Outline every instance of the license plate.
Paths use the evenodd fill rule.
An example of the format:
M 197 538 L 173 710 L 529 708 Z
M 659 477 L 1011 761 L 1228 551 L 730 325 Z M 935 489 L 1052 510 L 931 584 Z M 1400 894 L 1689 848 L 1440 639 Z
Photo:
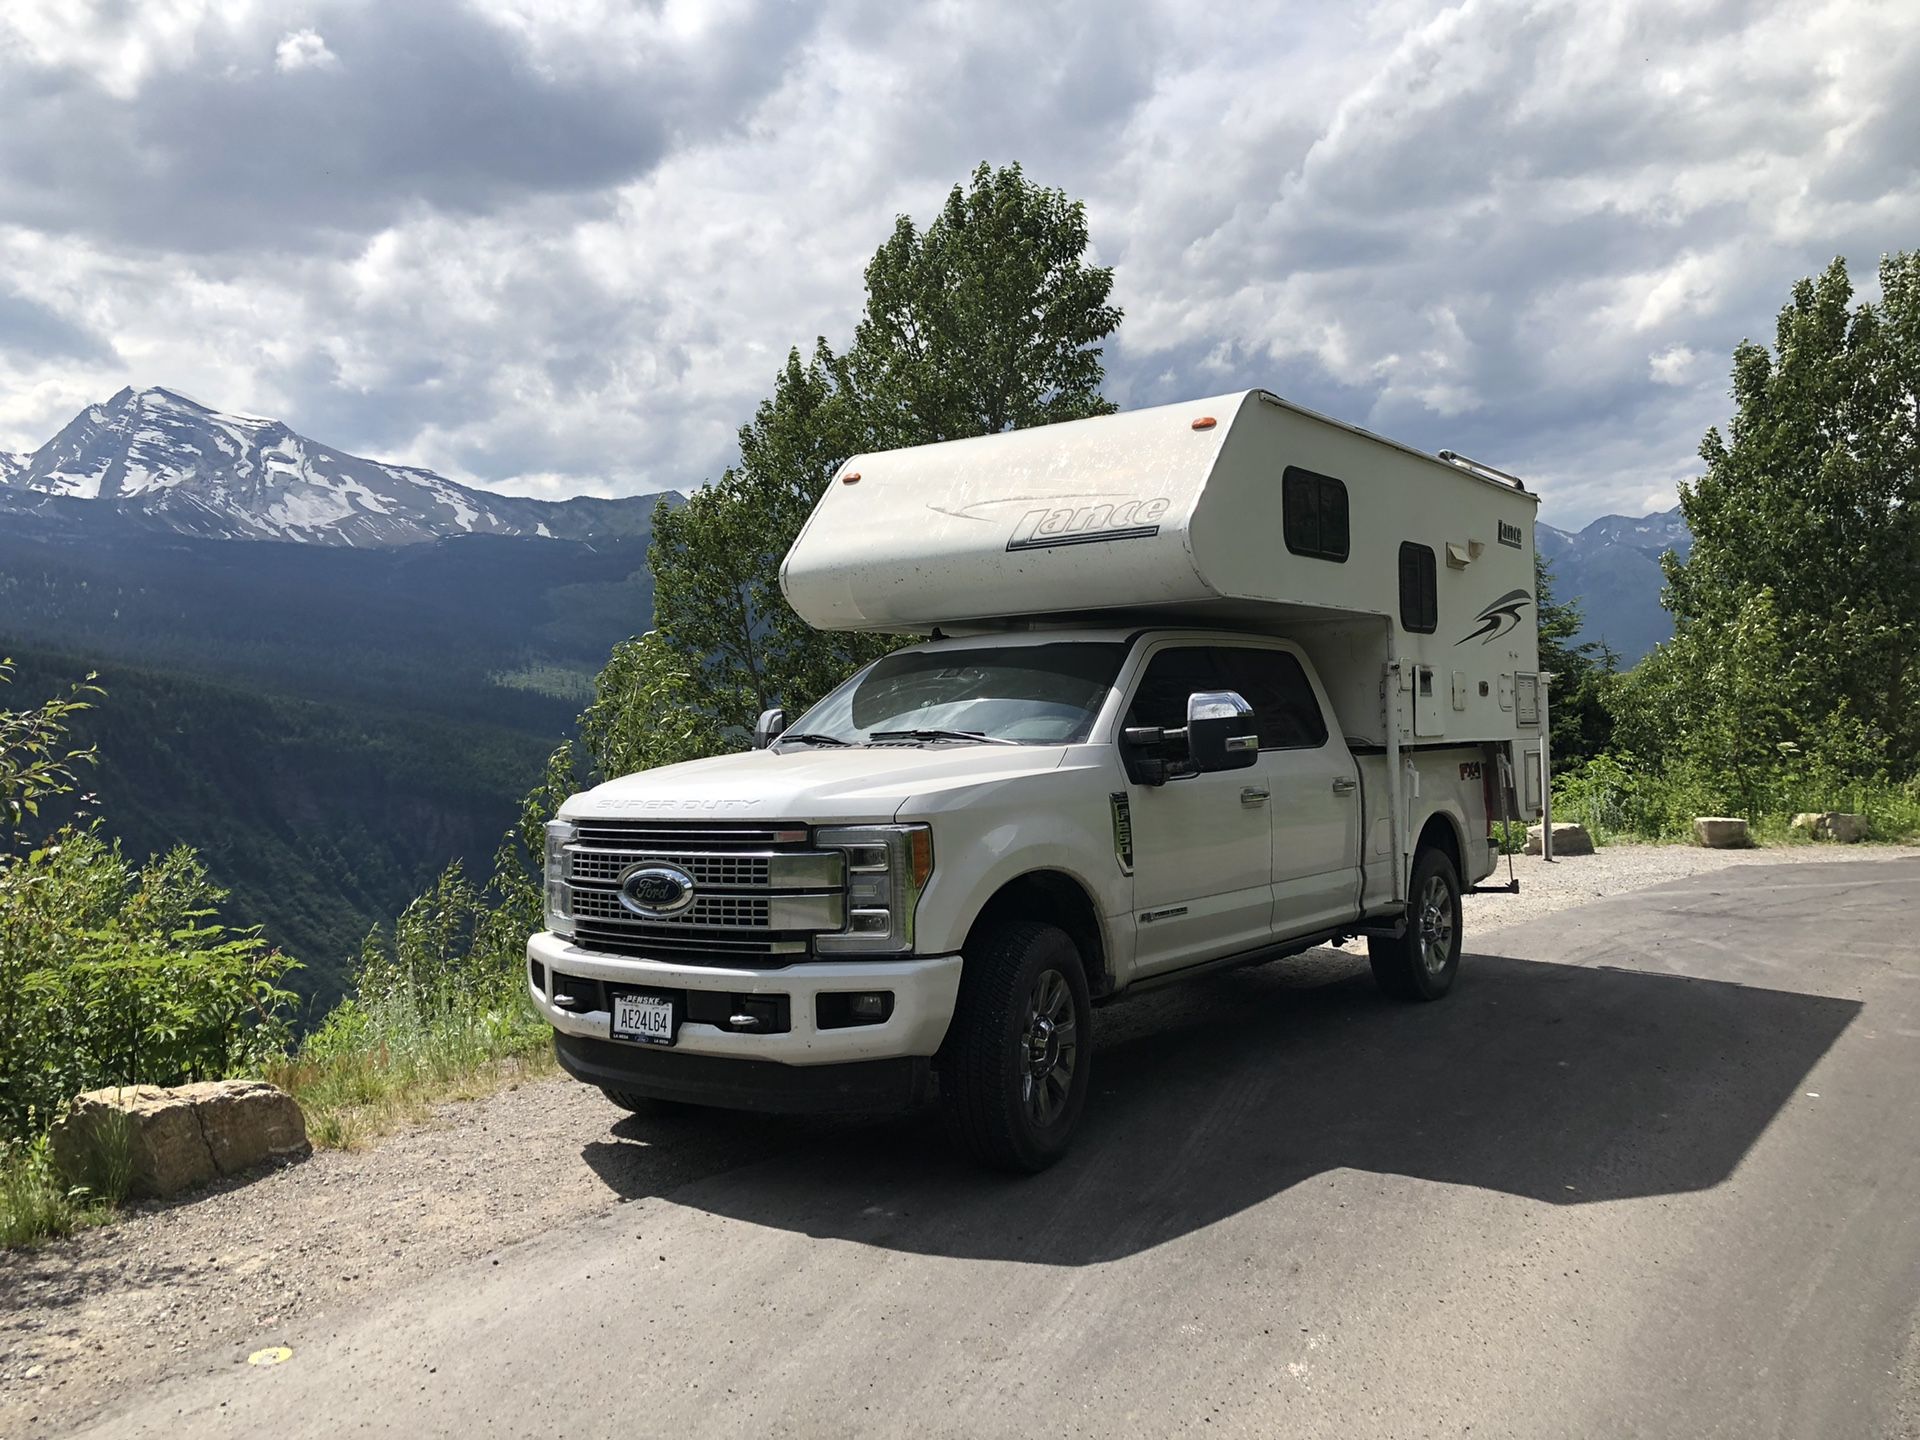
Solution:
M 616 993 L 612 997 L 611 1038 L 669 1047 L 675 1043 L 674 1006 L 669 997 L 639 993 Z

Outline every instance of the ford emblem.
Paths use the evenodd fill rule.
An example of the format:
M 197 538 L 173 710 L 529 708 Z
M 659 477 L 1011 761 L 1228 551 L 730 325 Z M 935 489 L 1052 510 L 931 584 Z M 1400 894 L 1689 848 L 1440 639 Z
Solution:
M 695 886 L 691 875 L 678 866 L 664 863 L 649 863 L 629 870 L 621 877 L 619 892 L 620 900 L 625 909 L 645 918 L 667 918 L 681 913 L 692 905 L 695 897 Z

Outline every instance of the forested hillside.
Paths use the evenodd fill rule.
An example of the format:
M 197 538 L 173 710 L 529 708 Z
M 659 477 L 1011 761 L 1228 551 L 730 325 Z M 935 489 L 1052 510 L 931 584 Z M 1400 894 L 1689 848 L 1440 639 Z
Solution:
M 15 696 L 51 696 L 94 667 L 107 694 L 70 726 L 76 742 L 97 745 L 101 762 L 84 776 L 91 810 L 134 859 L 184 844 L 197 848 L 217 883 L 232 891 L 224 912 L 233 924 L 264 923 L 268 938 L 306 964 L 289 982 L 321 1012 L 339 995 L 362 937 L 372 923 L 390 921 L 440 868 L 459 858 L 483 873 L 523 794 L 538 777 L 552 738 L 533 731 L 360 705 L 327 704 L 72 655 L 16 652 Z
M 14 516 L 0 538 L 0 652 L 21 662 L 12 693 L 22 701 L 52 694 L 92 670 L 108 694 L 73 724 L 81 742 L 97 742 L 103 761 L 86 779 L 107 829 L 136 857 L 184 843 L 200 850 L 237 923 L 256 923 L 307 966 L 290 983 L 320 1009 L 338 995 L 367 928 L 390 920 L 453 859 L 482 874 L 548 753 L 569 730 L 609 649 L 650 624 L 652 590 L 642 537 L 591 543 L 471 535 L 383 550 L 188 538 L 105 515 Z

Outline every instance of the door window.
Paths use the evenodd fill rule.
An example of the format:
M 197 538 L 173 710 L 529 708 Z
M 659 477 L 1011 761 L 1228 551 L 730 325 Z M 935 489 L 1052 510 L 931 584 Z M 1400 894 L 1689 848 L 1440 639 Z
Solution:
M 1254 708 L 1261 749 L 1317 748 L 1325 743 L 1328 734 L 1318 699 L 1297 657 L 1284 651 L 1234 647 L 1217 651 L 1228 678 L 1226 688 L 1238 691 Z
M 1124 722 L 1127 727 L 1154 727 L 1176 729 L 1185 726 L 1187 701 L 1192 693 L 1232 688 L 1225 682 L 1215 649 L 1198 647 L 1164 648 L 1153 655 L 1130 703 Z
M 1327 731 L 1317 698 L 1299 660 L 1288 652 L 1245 647 L 1224 646 L 1164 648 L 1151 658 L 1123 721 L 1129 727 L 1178 728 L 1185 725 L 1188 695 L 1200 691 L 1233 690 L 1253 707 L 1261 749 L 1314 748 L 1326 743 Z

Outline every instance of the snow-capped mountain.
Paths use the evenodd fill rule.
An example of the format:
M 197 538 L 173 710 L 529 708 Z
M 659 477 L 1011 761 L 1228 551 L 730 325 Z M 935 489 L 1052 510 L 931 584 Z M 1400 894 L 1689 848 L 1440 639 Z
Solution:
M 425 469 L 370 461 L 303 437 L 277 420 L 218 412 L 167 389 L 124 389 L 103 404 L 90 406 L 38 450 L 22 456 L 0 456 L 0 508 L 43 508 L 83 500 L 181 532 L 216 538 L 294 541 L 359 547 L 401 545 L 469 533 L 578 539 L 643 532 L 658 496 L 547 501 L 474 490 Z
M 1672 635 L 1671 617 L 1659 603 L 1664 580 L 1659 557 L 1670 549 L 1685 557 L 1692 540 L 1679 508 L 1642 517 L 1604 516 L 1575 533 L 1542 524 L 1535 527 L 1536 549 L 1550 564 L 1555 597 L 1578 602 L 1584 615 L 1580 640 L 1605 641 L 1629 666 Z

